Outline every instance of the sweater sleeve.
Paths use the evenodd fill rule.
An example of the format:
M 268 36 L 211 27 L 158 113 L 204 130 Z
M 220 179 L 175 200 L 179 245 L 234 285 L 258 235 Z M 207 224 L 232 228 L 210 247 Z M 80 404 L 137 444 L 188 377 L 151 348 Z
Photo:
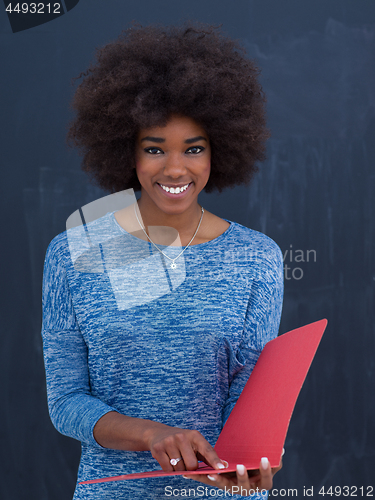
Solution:
M 223 426 L 229 416 L 241 393 L 266 343 L 276 337 L 278 333 L 282 309 L 283 295 L 283 262 L 281 250 L 273 241 L 272 251 L 264 253 L 256 272 L 256 276 L 252 284 L 243 335 L 236 353 L 233 354 L 229 364 L 229 394 L 223 408 Z
M 52 241 L 47 250 L 44 267 L 43 282 L 43 312 L 42 333 L 49 413 L 54 426 L 61 433 L 90 445 L 102 448 L 96 441 L 93 435 L 93 430 L 96 423 L 108 411 L 117 411 L 91 395 L 89 374 L 87 358 L 88 354 L 87 347 L 79 328 L 74 310 L 64 263 L 64 251 L 63 238 L 59 236 Z

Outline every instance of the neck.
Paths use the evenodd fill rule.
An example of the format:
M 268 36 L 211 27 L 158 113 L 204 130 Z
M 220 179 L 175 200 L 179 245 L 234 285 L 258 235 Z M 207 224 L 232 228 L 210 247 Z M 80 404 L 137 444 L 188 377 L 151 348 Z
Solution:
M 155 238 L 155 230 L 158 226 L 161 228 L 160 232 L 162 232 L 164 227 L 169 227 L 174 229 L 178 232 L 182 245 L 186 245 L 186 241 L 190 241 L 196 229 L 202 214 L 201 206 L 197 203 L 191 206 L 185 211 L 179 214 L 178 213 L 170 214 L 163 212 L 153 205 L 152 208 L 145 197 L 141 197 L 138 202 L 138 207 L 144 226 L 147 232 L 149 227 L 154 227 L 153 232 Z

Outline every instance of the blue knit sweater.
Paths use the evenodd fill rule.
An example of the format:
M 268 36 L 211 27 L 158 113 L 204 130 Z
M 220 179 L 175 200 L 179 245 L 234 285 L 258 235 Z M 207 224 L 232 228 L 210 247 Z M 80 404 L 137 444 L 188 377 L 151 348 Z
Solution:
M 154 420 L 176 427 L 197 429 L 213 445 L 238 398 L 265 344 L 277 335 L 282 307 L 283 285 L 282 255 L 278 246 L 265 235 L 232 222 L 224 233 L 212 241 L 191 246 L 176 260 L 177 268 L 171 270 L 169 261 L 149 243 L 132 236 L 119 226 L 112 212 L 88 225 L 68 230 L 54 238 L 48 248 L 45 261 L 43 287 L 43 325 L 42 330 L 50 416 L 57 430 L 82 442 L 82 452 L 77 481 L 157 469 L 159 465 L 149 452 L 118 451 L 101 447 L 93 438 L 93 429 L 97 421 L 106 413 L 113 410 L 134 417 Z M 177 496 L 212 498 L 214 488 L 179 477 L 168 477 L 77 486 L 73 499 L 164 499 Z M 180 247 L 160 247 L 171 259 L 181 252 Z

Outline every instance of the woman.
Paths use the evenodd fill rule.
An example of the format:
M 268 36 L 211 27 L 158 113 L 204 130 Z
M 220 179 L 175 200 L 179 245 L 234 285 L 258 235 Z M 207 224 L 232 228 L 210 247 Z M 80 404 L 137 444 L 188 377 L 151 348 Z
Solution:
M 72 104 L 78 113 L 67 137 L 85 153 L 83 166 L 103 188 L 115 192 L 131 188 L 141 191 L 139 202 L 103 216 L 84 227 L 62 233 L 51 242 L 45 261 L 43 335 L 50 417 L 59 431 L 83 442 L 78 481 L 154 469 L 194 471 L 201 459 L 219 471 L 227 465 L 212 449 L 266 342 L 277 335 L 281 312 L 283 287 L 282 256 L 276 244 L 265 235 L 220 218 L 199 206 L 198 194 L 249 182 L 256 169 L 255 162 L 263 159 L 265 138 L 264 99 L 254 64 L 246 58 L 240 46 L 219 33 L 215 28 L 202 25 L 177 27 L 131 27 L 119 39 L 98 51 L 98 62 L 87 71 Z M 265 456 L 255 477 L 240 464 L 236 474 L 189 477 L 210 487 L 209 491 L 181 476 L 76 486 L 74 499 L 165 498 L 171 491 L 208 498 L 215 493 L 236 486 L 247 492 L 272 488 L 272 476 L 281 466 L 272 470 Z M 248 498 L 265 498 L 264 494 L 253 495 Z

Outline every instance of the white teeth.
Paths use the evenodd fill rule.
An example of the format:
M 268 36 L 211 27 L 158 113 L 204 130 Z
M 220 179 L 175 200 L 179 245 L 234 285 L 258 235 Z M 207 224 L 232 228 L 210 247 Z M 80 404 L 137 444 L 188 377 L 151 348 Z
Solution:
M 189 186 L 189 184 L 185 185 L 185 186 L 173 188 L 173 187 L 170 188 L 161 184 L 159 185 L 163 188 L 162 189 L 173 194 L 178 194 L 186 190 Z

